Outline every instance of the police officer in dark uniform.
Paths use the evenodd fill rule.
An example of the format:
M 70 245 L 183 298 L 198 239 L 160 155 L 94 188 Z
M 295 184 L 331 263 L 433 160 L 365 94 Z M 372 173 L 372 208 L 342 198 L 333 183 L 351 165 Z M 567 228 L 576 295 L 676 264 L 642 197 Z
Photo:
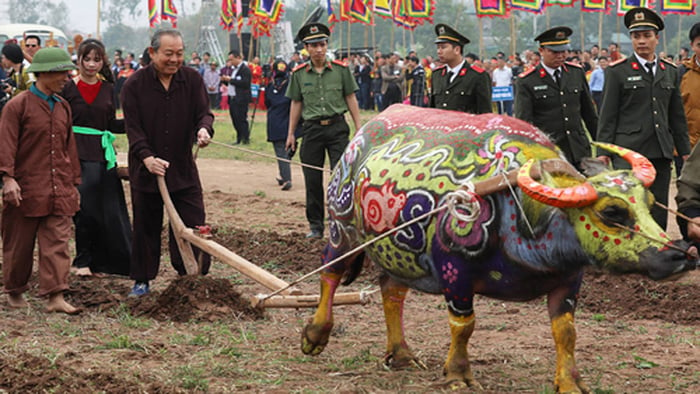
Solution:
M 355 94 L 359 87 L 347 65 L 340 61 L 329 61 L 326 57 L 330 32 L 328 27 L 320 23 L 312 23 L 302 26 L 298 34 L 310 56 L 309 62 L 299 65 L 294 69 L 286 94 L 291 100 L 289 127 L 286 148 L 293 151 L 296 147 L 295 131 L 301 118 L 305 119 L 302 125 L 303 140 L 300 149 L 300 158 L 302 163 L 318 167 L 324 167 L 326 151 L 329 157 L 331 168 L 335 167 L 348 143 L 350 130 L 343 114 L 349 110 L 356 130 L 361 127 L 359 109 Z M 321 238 L 324 230 L 324 202 L 325 190 L 322 171 L 303 167 L 306 191 L 306 214 L 311 230 L 306 238 Z
M 581 66 L 565 61 L 569 48 L 569 36 L 573 33 L 569 27 L 555 27 L 544 32 L 534 39 L 540 43 L 539 51 L 542 61 L 536 67 L 519 75 L 516 81 L 515 116 L 536 126 L 546 133 L 564 153 L 568 161 L 577 166 L 583 158 L 591 156 L 591 146 L 582 123 L 594 137 L 597 130 L 598 116 L 584 71 Z
M 469 65 L 462 56 L 464 46 L 471 41 L 446 24 L 438 24 L 435 28 L 436 34 L 437 54 L 440 61 L 443 65 L 432 72 L 432 92 L 430 100 L 430 107 L 435 108 L 467 112 L 476 114 L 492 112 L 491 91 L 491 79 L 488 73 L 478 67 Z
M 659 31 L 663 30 L 664 23 L 660 16 L 650 9 L 638 7 L 630 10 L 625 14 L 624 22 L 630 33 L 634 53 L 630 56 L 609 65 L 606 73 L 597 139 L 631 149 L 647 157 L 653 164 L 657 173 L 656 178 L 650 189 L 657 202 L 667 205 L 671 171 L 671 164 L 675 148 L 679 156 L 685 159 L 690 151 L 688 132 L 684 109 L 680 94 L 676 66 L 654 54 L 659 41 Z M 652 215 L 657 223 L 665 230 L 667 222 L 667 211 L 653 205 Z M 615 157 L 613 162 L 614 168 L 630 168 L 623 159 Z M 605 162 L 610 162 L 608 155 L 598 157 Z

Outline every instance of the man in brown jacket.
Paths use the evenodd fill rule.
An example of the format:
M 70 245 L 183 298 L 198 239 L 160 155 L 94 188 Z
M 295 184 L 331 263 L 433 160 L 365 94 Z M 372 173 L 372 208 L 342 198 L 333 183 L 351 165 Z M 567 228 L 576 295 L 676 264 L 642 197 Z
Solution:
M 3 269 L 4 292 L 8 294 L 9 305 L 17 309 L 29 306 L 22 294 L 28 290 L 28 282 L 32 272 L 34 243 L 36 238 L 39 246 L 39 296 L 48 296 L 47 311 L 75 314 L 81 311 L 64 300 L 63 292 L 69 288 L 67 281 L 71 262 L 67 243 L 72 233 L 72 218 L 79 208 L 79 195 L 76 187 L 81 181 L 80 168 L 75 141 L 71 129 L 71 112 L 68 103 L 55 94 L 61 92 L 68 79 L 68 71 L 75 69 L 68 54 L 60 48 L 46 48 L 37 52 L 28 71 L 35 74 L 37 81 L 26 91 L 13 98 L 4 108 L 0 122 L 0 174 L 2 178 L 3 205 L 1 230 L 3 245 Z

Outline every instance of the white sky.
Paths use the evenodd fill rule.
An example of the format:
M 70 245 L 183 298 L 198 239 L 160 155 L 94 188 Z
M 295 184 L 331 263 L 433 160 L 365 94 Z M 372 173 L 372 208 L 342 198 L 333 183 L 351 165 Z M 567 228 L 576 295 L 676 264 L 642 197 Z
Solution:
M 70 26 L 84 33 L 94 33 L 96 29 L 98 0 L 63 0 L 69 9 L 70 22 Z M 201 5 L 201 0 L 174 0 L 177 9 L 180 14 L 190 15 L 196 13 L 199 9 Z M 126 15 L 124 20 L 127 25 L 134 26 L 146 26 L 148 22 L 147 19 L 147 0 L 142 0 L 143 13 L 138 20 L 128 20 Z M 101 23 L 102 31 L 106 27 L 104 19 Z M 221 1 L 218 1 L 219 6 Z

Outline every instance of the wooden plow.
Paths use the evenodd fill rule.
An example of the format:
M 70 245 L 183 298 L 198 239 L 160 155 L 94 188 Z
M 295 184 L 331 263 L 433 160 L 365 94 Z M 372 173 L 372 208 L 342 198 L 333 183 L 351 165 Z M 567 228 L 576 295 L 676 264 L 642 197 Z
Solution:
M 212 240 L 208 231 L 196 230 L 186 227 L 176 210 L 168 192 L 164 177 L 157 176 L 158 187 L 163 200 L 167 215 L 186 269 L 188 274 L 195 274 L 201 272 L 201 266 L 195 259 L 192 247 L 193 245 L 235 269 L 244 275 L 273 292 L 282 289 L 286 289 L 271 297 L 261 294 L 251 298 L 252 307 L 267 308 L 289 308 L 312 307 L 318 306 L 320 295 L 305 295 L 298 289 L 289 286 L 287 282 L 249 261 Z M 363 292 L 336 293 L 333 301 L 333 305 L 356 304 L 366 304 L 370 301 L 369 295 Z

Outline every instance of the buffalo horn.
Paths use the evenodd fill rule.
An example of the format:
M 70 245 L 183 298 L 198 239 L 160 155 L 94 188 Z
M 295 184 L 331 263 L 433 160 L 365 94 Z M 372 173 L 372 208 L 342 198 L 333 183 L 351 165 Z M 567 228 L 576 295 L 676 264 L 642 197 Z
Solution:
M 644 156 L 634 151 L 612 144 L 607 143 L 593 142 L 593 145 L 618 155 L 628 162 L 632 167 L 632 174 L 641 181 L 646 188 L 650 187 L 653 183 L 656 176 L 656 171 L 651 162 Z
M 545 185 L 534 180 L 530 174 L 530 171 L 536 160 L 531 159 L 520 168 L 517 179 L 518 185 L 528 196 L 538 201 L 548 205 L 561 208 L 580 207 L 589 205 L 596 201 L 598 197 L 597 192 L 589 182 L 585 181 L 577 185 L 565 188 L 556 188 Z

